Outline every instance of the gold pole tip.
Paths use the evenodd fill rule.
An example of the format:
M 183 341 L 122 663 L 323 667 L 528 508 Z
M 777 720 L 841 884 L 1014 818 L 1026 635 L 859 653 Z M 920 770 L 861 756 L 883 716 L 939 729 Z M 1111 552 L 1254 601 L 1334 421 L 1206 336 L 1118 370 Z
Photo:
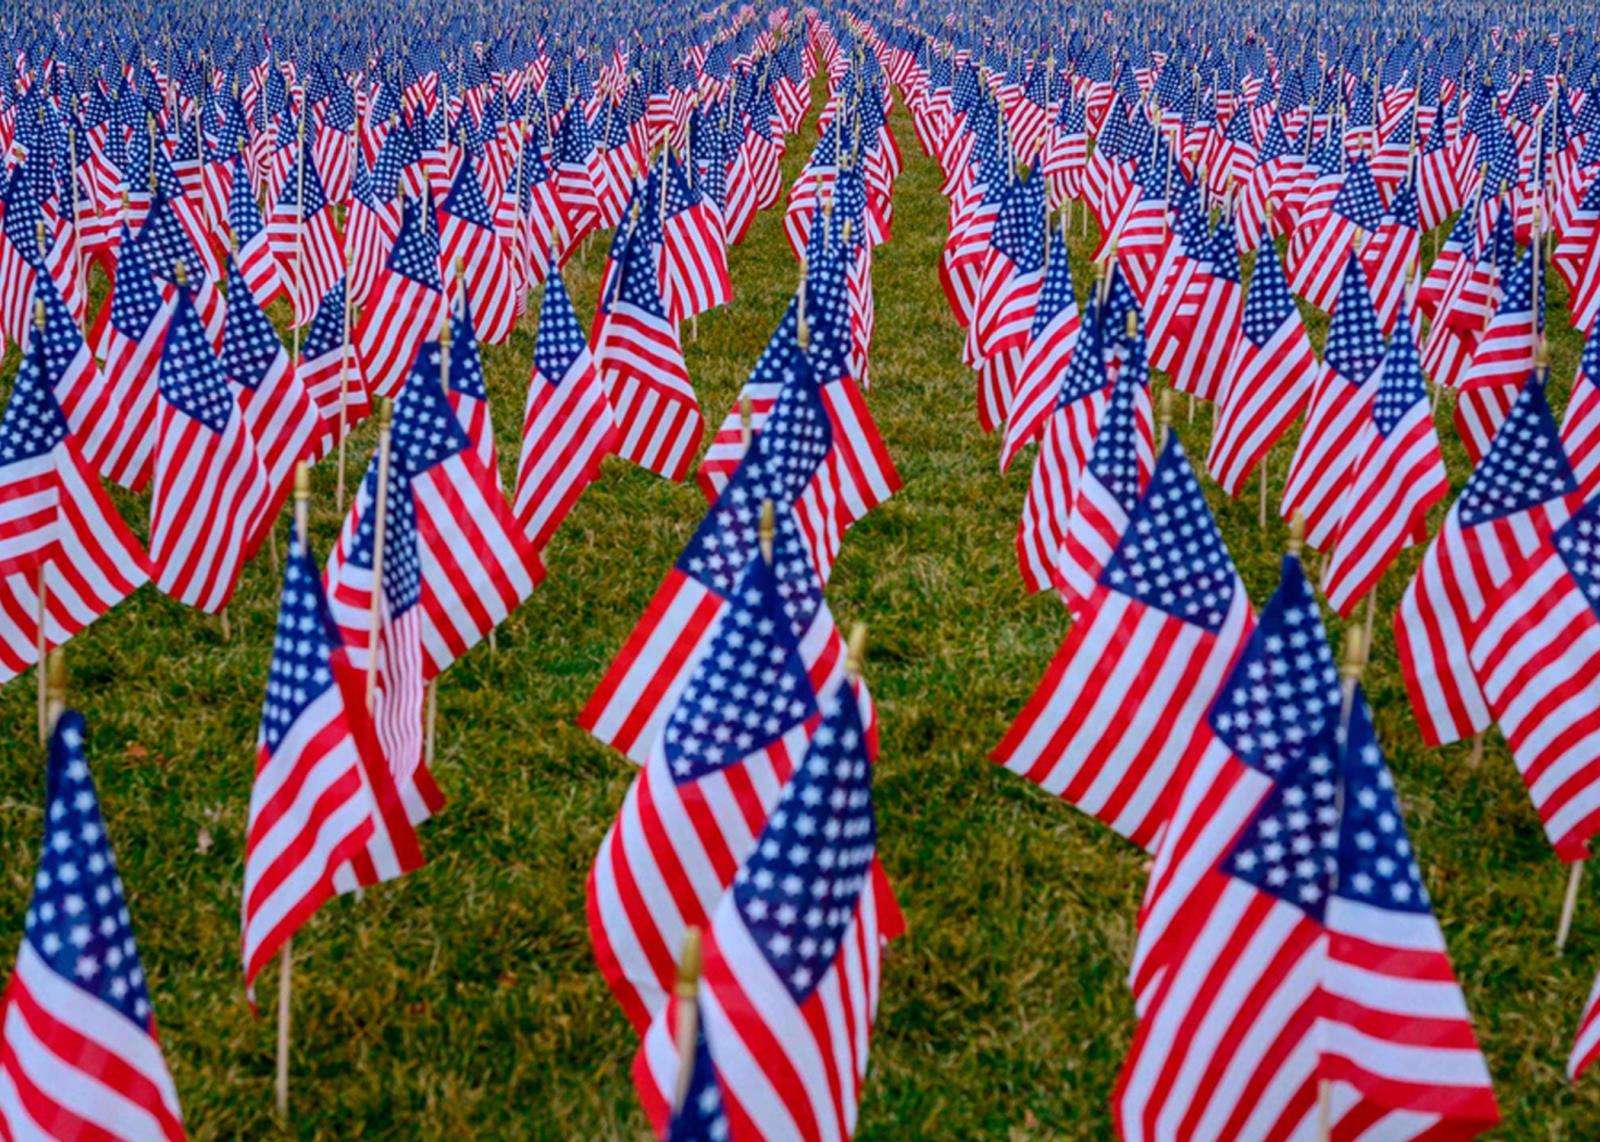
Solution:
M 1303 510 L 1295 509 L 1290 522 L 1288 548 L 1288 554 L 1298 557 L 1303 549 L 1306 531 L 1306 520 Z
M 1159 406 L 1159 423 L 1162 428 L 1170 430 L 1173 422 L 1175 398 L 1174 390 L 1167 388 L 1162 391 Z
M 64 703 L 67 686 L 67 670 L 64 648 L 56 647 L 48 652 L 46 662 L 46 687 L 47 699 Z
M 859 677 L 862 673 L 867 639 L 867 628 L 864 623 L 858 622 L 852 625 L 847 644 L 846 669 L 851 676 Z
M 679 995 L 691 999 L 696 994 L 702 963 L 702 944 L 700 927 L 690 926 L 685 930 L 678 969 L 677 984 Z
M 1138 334 L 1138 313 L 1131 309 L 1127 311 L 1125 319 L 1126 331 L 1126 339 L 1131 340 L 1137 339 Z
M 380 398 L 377 410 L 377 421 L 380 429 L 387 429 L 391 427 L 393 419 L 393 400 L 389 398 Z
M 310 465 L 302 461 L 296 464 L 294 475 L 294 488 L 293 493 L 295 501 L 308 501 L 311 496 L 311 482 Z
M 44 301 L 40 298 L 35 300 L 34 311 L 34 320 L 36 328 L 42 331 L 46 324 L 46 313 Z
M 174 280 L 180 287 L 187 285 L 187 271 L 184 262 L 180 259 L 174 263 Z
M 770 559 L 775 533 L 775 505 L 773 500 L 767 498 L 762 504 L 759 528 L 759 539 L 763 550 Z
M 1363 630 L 1359 623 L 1353 623 L 1346 631 L 1343 658 L 1341 666 L 1341 676 L 1349 681 L 1359 679 L 1365 663 L 1365 654 Z

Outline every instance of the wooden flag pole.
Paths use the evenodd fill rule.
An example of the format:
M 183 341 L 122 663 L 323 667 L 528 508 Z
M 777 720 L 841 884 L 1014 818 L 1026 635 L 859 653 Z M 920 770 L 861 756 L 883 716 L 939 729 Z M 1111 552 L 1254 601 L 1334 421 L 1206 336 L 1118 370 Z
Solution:
M 739 409 L 741 433 L 741 448 L 743 454 L 748 452 L 753 440 L 753 406 L 751 397 L 747 393 L 741 397 Z
M 372 584 L 369 617 L 365 694 L 368 713 L 372 713 L 375 707 L 377 680 L 377 657 L 382 617 L 382 574 L 384 558 L 393 407 L 391 399 L 383 398 L 379 402 L 378 415 L 379 429 L 377 483 L 375 492 Z
M 339 393 L 338 448 L 336 491 L 336 504 L 341 516 L 345 508 L 348 422 L 348 387 L 349 363 L 352 355 L 351 334 L 354 311 L 348 275 L 345 282 L 343 306 Z
M 426 683 L 424 755 L 424 765 L 431 768 L 435 755 L 437 708 L 437 675 Z M 447 301 L 442 327 L 439 337 L 440 359 L 440 384 L 443 391 L 448 393 L 452 345 L 453 304 Z M 490 635 L 492 649 L 494 645 L 492 629 Z M 458 260 L 457 271 L 462 271 Z
M 769 565 L 773 562 L 775 531 L 775 505 L 773 500 L 767 498 L 762 504 L 759 526 L 759 544 L 762 557 Z
M 1571 863 L 1568 881 L 1561 911 L 1556 942 L 1556 950 L 1558 954 L 1562 953 L 1572 925 L 1584 864 L 1583 859 Z
M 47 679 L 49 650 L 47 630 L 48 616 L 48 598 L 47 561 L 40 560 L 36 583 L 37 607 L 36 658 L 38 722 L 38 730 L 41 743 L 47 742 L 52 723 L 48 713 L 49 684 Z M 42 338 L 46 322 L 44 300 L 35 298 L 34 306 L 35 336 Z
M 1263 456 L 1259 466 L 1259 489 L 1258 522 L 1260 530 L 1264 532 L 1267 528 L 1268 512 L 1268 472 L 1270 452 Z
M 67 675 L 64 648 L 58 647 L 49 652 L 44 671 L 47 679 L 46 692 L 46 721 L 48 730 L 53 731 L 56 723 L 64 712 L 66 707 Z
M 286 1122 L 288 1113 L 289 1059 L 291 1035 L 292 944 L 292 935 L 282 945 L 279 961 L 275 1089 L 275 1105 L 278 1116 Z M 294 477 L 293 516 L 296 539 L 303 551 L 307 542 L 309 524 L 310 468 L 303 460 L 296 465 Z
M 693 1074 L 699 1030 L 698 990 L 701 967 L 701 930 L 692 924 L 685 930 L 675 989 L 676 1017 L 675 1046 L 679 1064 L 674 1089 L 673 1107 L 674 1115 L 682 1107 L 688 1093 Z
M 1360 627 L 1353 625 L 1347 629 L 1341 672 L 1341 718 L 1338 748 L 1342 752 L 1346 747 L 1356 691 L 1365 663 L 1365 646 Z M 1331 1081 L 1324 1079 L 1318 1084 L 1318 1116 L 1317 1137 L 1320 1142 L 1326 1142 L 1331 1136 Z M 1343 782 L 1337 784 L 1335 799 L 1338 818 L 1342 819 L 1343 803 Z M 1328 890 L 1330 894 L 1337 889 L 1338 870 L 1336 864 Z

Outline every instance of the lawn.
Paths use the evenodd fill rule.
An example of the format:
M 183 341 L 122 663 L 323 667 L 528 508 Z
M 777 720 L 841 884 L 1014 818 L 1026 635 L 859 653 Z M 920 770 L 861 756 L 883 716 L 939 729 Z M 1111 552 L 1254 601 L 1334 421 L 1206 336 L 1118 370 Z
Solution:
M 264 974 L 259 1017 L 242 994 L 238 942 L 244 827 L 279 581 L 265 554 L 244 570 L 225 641 L 220 624 L 145 588 L 69 646 L 70 701 L 90 722 L 90 754 L 123 873 L 169 1063 L 194 1137 L 635 1138 L 646 1132 L 628 1080 L 634 1039 L 591 962 L 584 913 L 584 877 L 634 768 L 575 727 L 576 714 L 705 509 L 703 496 L 612 459 L 548 550 L 548 580 L 498 633 L 445 674 L 438 685 L 438 778 L 450 803 L 422 832 L 428 866 L 401 882 L 326 906 L 295 940 L 292 1118 L 285 1132 L 272 1116 L 275 973 Z M 1067 630 L 1066 613 L 1054 597 L 1024 595 L 1012 548 L 1032 452 L 1000 477 L 997 441 L 978 430 L 973 385 L 935 271 L 947 224 L 937 165 L 918 153 L 907 115 L 892 119 L 907 160 L 896 194 L 893 239 L 878 251 L 874 282 L 879 310 L 869 401 L 905 487 L 848 535 L 827 594 L 836 619 L 870 626 L 866 673 L 880 710 L 883 743 L 876 788 L 881 853 L 910 925 L 889 953 L 859 1133 L 862 1138 L 1106 1138 L 1107 1100 L 1134 1024 L 1124 982 L 1145 857 L 1103 827 L 986 760 Z M 1566 956 L 1554 955 L 1553 936 L 1565 881 L 1501 741 L 1492 734 L 1476 770 L 1467 745 L 1424 750 L 1404 697 L 1387 622 L 1418 559 L 1412 551 L 1384 579 L 1376 653 L 1365 678 L 1423 868 L 1500 1095 L 1507 1138 L 1592 1136 L 1600 1117 L 1597 1083 L 1572 1091 L 1561 1068 L 1600 953 L 1600 912 L 1587 885 Z M 776 210 L 731 255 L 735 302 L 701 320 L 687 359 L 710 422 L 721 419 L 797 281 Z M 0 690 L 0 944 L 19 938 L 41 829 L 42 772 L 31 674 Z M 1231 503 L 1207 480 L 1213 507 L 1257 607 L 1271 594 L 1286 534 L 1276 523 L 1261 533 L 1254 503 Z M 512 481 L 533 336 L 529 327 L 484 354 L 502 471 Z M 316 471 L 312 543 L 324 556 L 339 526 L 331 464 Z M 1581 349 L 1561 313 L 1553 313 L 1553 398 L 1559 410 Z M 604 247 L 596 243 L 568 278 L 587 322 Z M 1457 491 L 1468 470 L 1443 403 L 1438 422 Z M 1203 457 L 1210 411 L 1177 426 L 1192 455 Z M 806 129 L 784 164 L 791 181 L 815 137 Z M 1093 237 L 1073 239 L 1082 296 Z M 121 496 L 126 515 L 142 537 L 146 505 Z M 356 434 L 353 465 L 372 448 L 371 426 Z M 1271 467 L 1280 482 L 1293 442 L 1282 443 Z M 0 370 L 4 388 L 17 367 L 14 348 Z

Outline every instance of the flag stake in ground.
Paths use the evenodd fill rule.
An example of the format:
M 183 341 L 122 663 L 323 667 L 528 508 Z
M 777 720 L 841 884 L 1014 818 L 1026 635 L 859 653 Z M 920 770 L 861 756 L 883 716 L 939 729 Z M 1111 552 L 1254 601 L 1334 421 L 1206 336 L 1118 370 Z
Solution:
M 385 397 L 380 401 L 378 409 L 379 438 L 378 443 L 378 463 L 375 493 L 372 584 L 372 600 L 370 604 L 365 695 L 368 714 L 374 712 L 377 682 L 378 647 L 382 620 L 382 581 L 385 543 L 389 472 L 391 456 L 393 401 Z

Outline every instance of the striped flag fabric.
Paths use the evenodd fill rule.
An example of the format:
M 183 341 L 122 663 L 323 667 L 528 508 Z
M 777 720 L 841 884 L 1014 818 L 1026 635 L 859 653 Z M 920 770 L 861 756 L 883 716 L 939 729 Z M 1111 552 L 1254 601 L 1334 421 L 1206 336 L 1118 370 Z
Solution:
M 904 922 L 877 854 L 877 824 L 872 792 L 873 762 L 853 685 L 841 684 L 833 690 L 815 735 L 712 916 L 705 941 L 700 1003 L 709 1055 L 720 1081 L 720 1104 L 732 1138 L 849 1138 L 854 1131 L 880 993 L 884 950 L 904 929 Z M 677 1084 L 677 1053 L 660 1051 L 672 1005 L 665 1006 L 647 1037 L 634 1071 L 642 1099 L 655 1117 Z
M 1324 548 L 1331 540 L 1338 521 L 1337 508 L 1349 477 L 1355 439 L 1362 424 L 1368 421 L 1371 390 L 1367 384 L 1384 357 L 1385 343 L 1359 261 L 1352 252 L 1345 257 L 1345 277 L 1329 328 L 1324 357 L 1301 434 L 1289 467 L 1279 513 L 1286 522 L 1302 511 L 1306 522 L 1306 543 L 1313 548 Z
M 1163 823 L 1178 758 L 1200 725 L 1252 626 L 1249 600 L 1176 433 L 1171 433 L 1150 481 L 1062 645 L 1030 699 L 992 754 L 992 759 L 1097 818 L 1138 845 L 1152 849 Z
M 1596 556 L 1600 554 L 1600 501 L 1580 506 L 1561 526 L 1540 538 L 1539 544 L 1490 598 L 1470 638 L 1471 663 L 1491 713 L 1505 737 L 1553 848 L 1564 861 L 1585 860 L 1590 854 L 1590 841 L 1600 829 L 1600 759 L 1588 743 L 1600 729 L 1600 578 L 1596 577 Z
M 47 650 L 64 643 L 147 581 L 150 573 L 148 561 L 81 452 L 51 386 L 53 358 L 64 346 L 63 327 L 48 322 L 34 329 L 18 369 L 0 425 L 0 682 L 9 681 L 38 661 L 41 641 Z M 69 320 L 65 329 L 77 336 Z
M 1184 796 L 1198 819 L 1174 818 L 1170 834 L 1198 836 L 1197 879 L 1179 904 L 1185 931 L 1171 934 L 1160 985 L 1142 1008 L 1135 1040 L 1112 1099 L 1117 1129 L 1124 1139 L 1311 1137 L 1325 1120 L 1333 1137 L 1471 1137 L 1499 1121 L 1490 1079 L 1405 827 L 1403 814 L 1360 687 L 1352 683 L 1348 714 L 1340 718 L 1328 652 L 1307 655 L 1303 642 L 1277 688 L 1305 695 L 1284 713 L 1307 711 L 1310 720 L 1281 722 L 1295 744 L 1287 757 L 1275 751 L 1284 740 L 1249 721 L 1219 721 L 1235 707 L 1257 713 L 1266 707 L 1248 696 L 1260 683 L 1249 673 L 1233 679 L 1211 719 L 1228 745 L 1208 752 L 1214 763 L 1190 777 L 1206 800 Z M 1302 636 L 1321 639 L 1314 604 L 1295 568 L 1301 598 L 1262 622 L 1262 638 L 1241 662 L 1241 671 L 1257 669 L 1291 617 Z M 1230 815 L 1222 822 L 1209 817 L 1222 806 Z
M 242 154 L 232 159 L 228 203 L 227 224 L 235 262 L 253 294 L 264 306 L 287 291 L 287 285 L 274 256 L 265 222 L 249 184 L 243 158 Z
M 687 928 L 703 927 L 750 851 L 814 729 L 818 705 L 794 625 L 787 616 L 784 590 L 772 562 L 760 554 L 745 567 L 681 693 L 675 697 L 662 728 L 599 849 L 588 878 L 587 909 L 591 941 L 601 973 L 634 1028 L 642 1037 L 668 998 Z
M 602 459 L 614 450 L 618 440 L 615 420 L 559 267 L 553 267 L 545 281 L 525 411 L 513 510 L 536 551 L 543 550 L 587 486 L 599 477 Z
M 1323 572 L 1322 587 L 1333 610 L 1348 618 L 1361 599 L 1376 589 L 1385 572 L 1404 547 L 1427 541 L 1427 512 L 1449 492 L 1449 482 L 1433 421 L 1432 407 L 1421 370 L 1413 318 L 1408 312 L 1396 327 L 1380 367 L 1366 383 L 1375 390 L 1369 400 L 1362 398 L 1368 412 L 1352 443 L 1350 477 L 1337 510 L 1338 522 Z
M 1577 1032 L 1566 1066 L 1566 1073 L 1569 1081 L 1575 1082 L 1600 1055 L 1600 977 L 1597 978 L 1586 1001 Z
M 149 551 L 154 583 L 163 593 L 210 614 L 223 610 L 231 597 L 250 546 L 264 524 L 270 497 L 266 474 L 250 431 L 186 287 L 178 286 L 156 373 L 159 396 L 150 511 Z
M 392 398 L 399 393 L 424 342 L 437 338 L 446 310 L 437 236 L 426 217 L 423 202 L 408 196 L 403 202 L 401 224 L 383 271 L 379 273 L 364 303 L 366 307 L 354 338 L 372 395 Z
M 1206 468 L 1229 495 L 1240 498 L 1252 473 L 1309 403 L 1317 358 L 1289 287 L 1275 243 L 1264 242 L 1258 253 L 1242 316 L 1242 327 L 1219 399 Z
M 651 222 L 635 217 L 612 282 L 605 285 L 606 311 L 596 333 L 595 360 L 619 429 L 618 455 L 674 482 L 685 478 L 704 431 L 699 403 L 684 362 L 677 325 L 670 320 L 660 287 L 661 241 Z
M 1579 489 L 1585 500 L 1591 498 L 1600 486 L 1600 330 L 1589 334 L 1569 395 L 1561 426 L 1562 443 L 1572 465 Z
M 318 409 L 320 424 L 312 455 L 312 459 L 319 459 L 337 447 L 342 429 L 346 435 L 371 415 L 372 407 L 361 358 L 351 338 L 352 331 L 346 314 L 348 278 L 341 277 L 319 303 L 317 312 L 302 338 L 299 357 L 295 364 L 296 378 Z
M 115 1142 L 180 1141 L 186 1137 L 176 1090 L 158 1042 L 151 992 L 131 926 L 127 898 L 85 753 L 86 726 L 82 714 L 68 710 L 58 719 L 50 737 L 45 790 L 45 828 L 16 964 L 0 1003 L 0 1133 L 9 1138 L 95 1138 Z
M 1076 301 L 1071 273 L 1070 256 L 1063 234 L 1058 229 L 1049 236 L 1045 267 L 1020 372 L 1006 422 L 1005 438 L 1000 457 L 1000 472 L 1006 472 L 1020 450 L 1041 435 L 1059 400 L 1082 325 Z
M 794 509 L 831 449 L 831 432 L 814 385 L 785 385 L 759 436 L 668 574 L 581 713 L 578 722 L 600 740 L 643 765 L 716 622 L 733 600 L 743 571 L 757 555 L 760 504 L 773 500 L 776 518 L 776 574 L 790 602 L 797 637 L 817 688 L 843 664 L 842 646 L 822 598 L 819 574 L 813 563 Z
M 510 335 L 516 315 L 512 269 L 503 244 L 496 231 L 482 184 L 471 162 L 461 163 L 438 209 L 439 240 L 444 268 L 455 267 L 452 279 L 468 299 L 479 340 L 491 344 L 502 344 Z
M 421 867 L 422 857 L 365 707 L 364 682 L 347 657 L 311 554 L 296 535 L 290 542 L 260 729 L 246 834 L 241 943 L 247 992 L 261 970 L 310 916 L 339 890 L 335 878 L 348 866 L 357 885 L 373 885 Z
M 158 393 L 154 377 L 170 315 L 170 302 L 163 296 L 147 253 L 124 225 L 121 235 L 117 271 L 105 309 L 109 314 L 100 343 L 95 348 L 106 384 L 106 401 L 87 440 L 88 455 L 107 479 L 132 491 L 141 491 L 149 484 L 154 446 Z
M 1568 520 L 1578 487 L 1547 402 L 1543 379 L 1536 373 L 1529 376 L 1505 423 L 1447 514 L 1443 526 L 1424 555 L 1394 617 L 1395 633 L 1402 675 L 1425 744 L 1444 745 L 1481 732 L 1489 723 L 1491 714 L 1471 664 L 1472 635 L 1498 588 L 1511 578 L 1522 561 L 1536 554 L 1547 535 Z
M 1531 246 L 1505 281 L 1501 298 L 1471 353 L 1471 358 L 1459 380 L 1455 417 L 1457 429 L 1473 463 L 1477 463 L 1487 451 L 1494 436 L 1520 390 L 1522 381 L 1535 364 L 1536 341 L 1543 328 L 1543 315 L 1535 313 L 1536 274 L 1539 299 L 1544 304 L 1542 263 L 1536 268 Z

